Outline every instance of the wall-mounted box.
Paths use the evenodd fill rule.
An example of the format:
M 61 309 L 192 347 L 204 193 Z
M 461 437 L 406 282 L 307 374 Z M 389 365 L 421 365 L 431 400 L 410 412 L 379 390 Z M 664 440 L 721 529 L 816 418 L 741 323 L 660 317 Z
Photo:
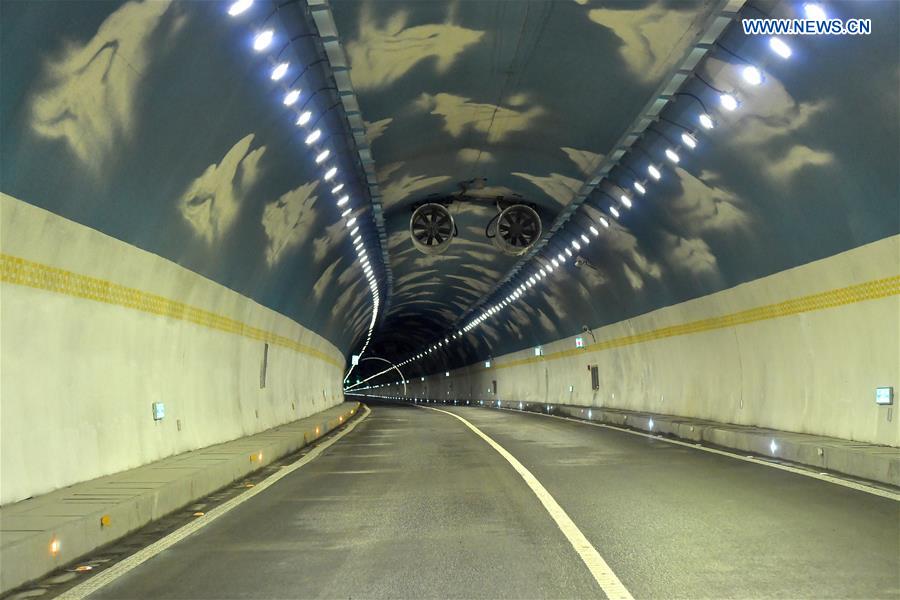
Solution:
M 875 391 L 875 400 L 876 404 L 881 405 L 893 405 L 893 387 L 878 387 Z
M 153 419 L 156 421 L 162 420 L 165 416 L 165 407 L 164 403 L 160 402 L 153 402 L 152 405 L 152 411 Z

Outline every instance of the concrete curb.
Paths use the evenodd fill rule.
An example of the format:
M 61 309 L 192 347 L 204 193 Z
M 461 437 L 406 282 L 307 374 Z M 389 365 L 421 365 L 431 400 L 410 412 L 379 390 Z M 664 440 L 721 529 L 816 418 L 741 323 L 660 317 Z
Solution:
M 900 487 L 900 449 L 896 448 L 821 436 L 721 423 L 671 415 L 647 413 L 598 407 L 504 401 L 458 400 L 457 405 L 493 407 L 560 416 L 628 428 L 638 431 L 669 436 L 686 442 L 703 443 L 737 452 L 756 455 L 838 473 L 863 480 Z M 439 399 L 431 402 L 453 405 L 454 401 Z M 409 401 L 404 398 L 394 398 L 401 401 Z M 774 452 L 771 445 L 774 440 L 775 446 Z
M 741 452 L 788 461 L 822 470 L 840 473 L 857 478 L 900 487 L 900 449 L 812 435 L 687 419 L 676 416 L 594 408 L 589 409 L 571 406 L 553 406 L 554 414 L 631 428 L 640 431 L 666 435 L 686 441 L 708 444 Z M 586 410 L 591 410 L 591 418 L 587 419 Z M 774 440 L 776 449 L 771 449 Z
M 42 576 L 92 551 L 132 532 L 302 448 L 340 426 L 355 414 L 361 405 L 356 402 L 346 402 L 315 415 L 250 436 L 171 457 L 127 471 L 84 482 L 38 497 L 25 500 L 0 509 L 0 593 L 4 593 Z M 59 552 L 51 554 L 50 545 L 54 539 L 59 541 Z M 103 516 L 108 517 L 108 525 L 100 525 Z

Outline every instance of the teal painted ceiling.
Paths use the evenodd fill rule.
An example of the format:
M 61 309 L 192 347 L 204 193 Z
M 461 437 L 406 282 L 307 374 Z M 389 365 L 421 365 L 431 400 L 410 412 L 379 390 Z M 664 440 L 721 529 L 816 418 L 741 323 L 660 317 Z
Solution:
M 385 278 L 365 170 L 374 172 L 383 206 L 387 256 L 394 280 L 370 352 L 401 360 L 457 330 L 476 308 L 506 296 L 490 294 L 520 260 L 497 251 L 483 233 L 499 199 L 533 205 L 542 219 L 545 235 L 603 163 L 681 61 L 720 3 L 682 0 L 451 1 L 333 0 L 329 4 L 374 163 L 363 165 L 310 9 L 305 2 L 256 2 L 243 16 L 229 18 L 227 2 L 3 1 L 0 28 L 3 79 L 0 94 L 0 190 L 152 252 L 236 290 L 320 333 L 348 353 L 360 349 L 373 307 L 345 222 L 314 156 L 327 148 L 349 195 L 378 278 Z M 823 1 L 832 17 L 873 19 L 869 36 L 808 36 L 788 38 L 794 54 L 786 61 L 771 52 L 766 38 L 745 36 L 736 22 L 724 30 L 660 114 L 539 255 L 551 257 L 604 216 L 611 225 L 579 251 L 582 267 L 569 263 L 550 281 L 414 370 L 429 372 L 553 340 L 707 294 L 900 232 L 900 124 L 900 4 L 892 0 Z M 425 201 L 447 202 L 459 234 L 445 254 L 428 257 L 414 248 L 407 232 L 412 209 Z M 303 89 L 298 102 L 311 110 L 324 136 L 310 148 L 303 142 L 310 128 L 295 126 L 298 108 L 283 105 L 284 83 L 269 78 L 275 55 L 292 63 L 287 78 Z M 756 1 L 743 9 L 743 16 L 798 16 L 802 2 Z M 276 31 L 271 51 L 253 52 L 253 31 L 270 26 Z M 763 84 L 751 87 L 740 76 L 749 61 L 764 72 Z M 721 108 L 715 88 L 734 93 L 741 105 L 732 113 Z M 696 121 L 705 104 L 717 127 L 704 131 Z M 696 135 L 696 149 L 682 147 L 685 128 Z M 632 208 L 620 206 L 620 186 L 631 192 Z M 645 197 L 631 191 L 635 177 L 647 184 Z M 650 162 L 662 170 L 658 183 L 646 175 Z M 677 146 L 680 162 L 668 162 L 663 151 Z M 531 261 L 517 277 L 534 273 Z

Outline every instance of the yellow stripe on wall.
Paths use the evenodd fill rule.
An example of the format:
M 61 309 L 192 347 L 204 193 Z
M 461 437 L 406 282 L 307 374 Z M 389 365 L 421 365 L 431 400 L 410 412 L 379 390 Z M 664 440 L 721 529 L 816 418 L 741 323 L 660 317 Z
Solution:
M 101 279 L 80 274 L 6 254 L 0 254 L 0 281 L 45 290 L 133 309 L 149 313 L 186 321 L 209 328 L 235 334 L 291 349 L 331 364 L 342 369 L 344 363 L 321 351 L 283 336 L 251 326 L 231 318 L 161 296 Z
M 725 328 L 760 321 L 820 310 L 900 294 L 900 276 L 894 276 L 780 302 L 721 316 L 709 318 L 661 328 L 641 333 L 610 339 L 593 344 L 586 349 L 570 349 L 549 354 L 545 356 L 535 356 L 496 364 L 497 369 L 508 368 L 548 360 L 553 360 L 637 344 L 649 341 Z

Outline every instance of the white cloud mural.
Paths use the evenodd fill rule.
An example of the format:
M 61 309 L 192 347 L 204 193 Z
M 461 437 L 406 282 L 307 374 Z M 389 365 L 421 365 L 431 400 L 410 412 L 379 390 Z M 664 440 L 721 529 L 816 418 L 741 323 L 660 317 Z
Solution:
M 567 147 L 560 148 L 566 153 L 569 158 L 579 169 L 585 175 L 592 175 L 596 170 L 604 159 L 604 155 L 586 150 L 581 150 Z
M 229 230 L 248 191 L 255 183 L 259 175 L 258 163 L 266 149 L 264 145 L 250 152 L 250 147 L 254 139 L 254 134 L 249 134 L 236 143 L 227 153 L 220 163 L 210 165 L 203 174 L 194 180 L 178 201 L 179 211 L 196 233 L 210 244 L 219 239 Z
M 269 266 L 273 266 L 282 256 L 285 251 L 301 242 L 305 237 L 314 218 L 314 214 L 312 208 L 317 198 L 313 193 L 318 185 L 317 180 L 298 187 L 285 193 L 275 201 L 265 206 L 262 217 L 262 224 L 268 239 L 266 250 L 266 260 Z
M 735 193 L 723 186 L 716 185 L 719 179 L 718 174 L 703 170 L 698 178 L 678 166 L 675 170 L 682 188 L 681 193 L 666 203 L 666 210 L 676 219 L 678 227 L 692 232 L 725 231 L 746 228 L 752 219 L 742 207 L 742 202 Z
M 313 296 L 318 304 L 322 301 L 325 292 L 334 280 L 334 274 L 336 269 L 340 266 L 343 261 L 343 258 L 338 258 L 336 261 L 329 265 L 324 269 L 312 288 Z
M 687 238 L 666 234 L 666 241 L 667 248 L 666 256 L 668 261 L 673 267 L 686 270 L 693 274 L 719 274 L 717 261 L 706 242 L 699 238 Z
M 834 155 L 831 151 L 812 148 L 802 143 L 792 141 L 798 134 L 813 127 L 815 119 L 829 108 L 829 102 L 823 99 L 801 102 L 796 101 L 778 79 L 769 74 L 763 86 L 747 89 L 747 85 L 741 85 L 741 65 L 730 64 L 716 59 L 709 59 L 705 66 L 708 73 L 714 74 L 716 83 L 731 88 L 742 89 L 742 110 L 735 113 L 721 115 L 733 133 L 729 138 L 729 143 L 744 152 L 752 153 L 756 161 L 763 166 L 763 172 L 777 183 L 782 184 L 805 168 L 833 165 Z
M 131 138 L 134 133 L 139 84 L 154 56 L 153 34 L 158 30 L 163 16 L 170 8 L 170 0 L 161 0 L 150 2 L 128 2 L 107 17 L 90 40 L 85 43 L 68 43 L 60 55 L 47 61 L 43 69 L 44 86 L 31 98 L 31 126 L 36 133 L 46 138 L 63 140 L 86 167 L 97 174 L 116 149 L 116 143 Z M 170 33 L 179 29 L 184 20 L 176 19 Z
M 381 189 L 384 206 L 387 209 L 401 202 L 417 192 L 424 190 L 433 186 L 451 179 L 451 176 L 431 176 L 419 175 L 413 176 L 405 174 L 399 178 L 386 183 L 383 182 Z
M 546 111 L 537 105 L 530 108 L 520 108 L 525 101 L 522 97 L 513 98 L 517 104 L 509 108 L 495 105 L 475 102 L 468 98 L 448 93 L 439 93 L 435 95 L 424 93 L 415 101 L 415 106 L 420 110 L 442 117 L 445 131 L 453 137 L 458 137 L 472 130 L 487 135 L 486 143 L 494 143 L 503 141 L 512 133 L 526 130 L 533 126 L 533 122 Z
M 702 9 L 702 4 L 696 3 L 695 10 L 675 10 L 665 6 L 660 1 L 638 8 L 632 8 L 630 3 L 620 3 L 624 8 L 601 8 L 589 10 L 588 15 L 590 20 L 609 29 L 621 42 L 619 54 L 629 68 L 632 75 L 641 80 L 648 82 L 657 80 L 670 65 L 672 57 L 679 52 L 682 46 L 690 42 L 686 33 Z
M 462 148 L 457 153 L 457 158 L 460 162 L 467 163 L 477 163 L 490 162 L 494 160 L 493 155 L 489 152 L 484 150 L 472 148 Z
M 371 144 L 382 135 L 387 128 L 392 122 L 394 118 L 386 118 L 373 122 L 364 121 L 364 124 L 368 141 Z
M 800 172 L 807 167 L 826 166 L 833 164 L 835 156 L 829 152 L 815 150 L 805 145 L 798 144 L 791 147 L 785 155 L 781 156 L 769 166 L 768 173 L 777 180 L 786 180 Z
M 346 44 L 347 53 L 352 67 L 351 76 L 354 86 L 361 91 L 386 87 L 401 78 L 422 61 L 432 60 L 438 73 L 444 73 L 466 48 L 478 42 L 485 32 L 464 28 L 450 23 L 422 25 L 407 27 L 408 15 L 407 11 L 397 11 L 381 26 L 365 7 L 360 13 L 358 38 Z
M 580 180 L 576 179 L 557 173 L 552 173 L 547 177 L 525 173 L 513 172 L 512 175 L 528 181 L 540 189 L 550 197 L 563 206 L 569 203 L 584 183 Z

